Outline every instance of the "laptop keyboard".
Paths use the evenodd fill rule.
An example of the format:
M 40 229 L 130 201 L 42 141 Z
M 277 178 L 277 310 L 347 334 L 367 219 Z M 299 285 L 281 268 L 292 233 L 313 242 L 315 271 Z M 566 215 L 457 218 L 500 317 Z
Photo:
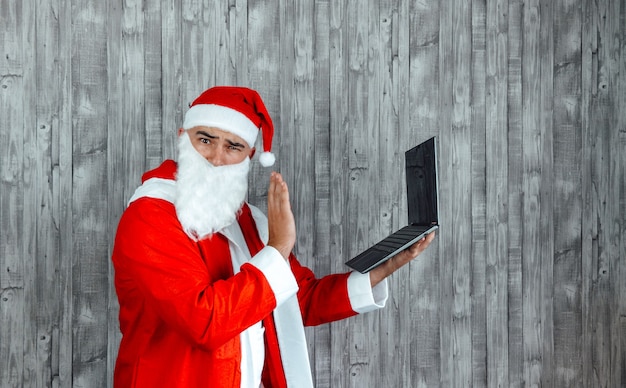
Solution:
M 375 249 L 369 249 L 360 254 L 348 262 L 351 267 L 357 270 L 362 273 L 369 268 L 372 264 L 376 263 L 388 254 L 388 253 Z
M 404 245 L 413 239 L 418 235 L 428 230 L 429 228 L 424 226 L 410 225 L 399 230 L 386 238 L 375 245 L 376 248 L 383 250 L 390 253 L 396 250 Z
M 348 262 L 351 267 L 360 271 L 361 273 L 386 256 L 391 254 L 408 243 L 420 234 L 428 230 L 429 227 L 413 225 L 409 225 L 399 230 L 376 244 L 370 249 L 363 252 Z

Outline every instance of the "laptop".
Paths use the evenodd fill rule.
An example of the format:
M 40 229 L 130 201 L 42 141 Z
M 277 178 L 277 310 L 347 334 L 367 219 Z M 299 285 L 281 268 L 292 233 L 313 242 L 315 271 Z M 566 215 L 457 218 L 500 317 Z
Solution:
M 405 152 L 405 164 L 408 214 L 408 221 L 409 225 L 392 234 L 345 263 L 349 267 L 362 273 L 367 273 L 438 228 L 438 188 L 437 165 L 437 137 L 433 137 Z

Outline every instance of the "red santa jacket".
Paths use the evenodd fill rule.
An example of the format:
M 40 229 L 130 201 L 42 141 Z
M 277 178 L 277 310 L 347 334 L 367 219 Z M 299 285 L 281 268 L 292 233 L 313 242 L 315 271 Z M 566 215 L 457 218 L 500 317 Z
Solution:
M 227 239 L 220 234 L 196 242 L 186 235 L 177 218 L 175 208 L 170 201 L 158 198 L 142 197 L 132 202 L 121 217 L 116 236 L 112 259 L 115 270 L 115 284 L 120 306 L 119 320 L 122 337 L 115 369 L 114 382 L 117 387 L 239 387 L 241 379 L 241 355 L 239 333 L 263 319 L 266 330 L 266 367 L 263 374 L 263 382 L 266 387 L 286 386 L 280 363 L 280 355 L 271 317 L 276 304 L 276 298 L 262 271 L 250 264 L 244 264 L 239 273 L 234 274 Z M 318 279 L 292 255 L 289 264 L 299 287 L 297 295 L 304 325 L 316 325 L 356 315 L 351 306 L 347 284 L 348 274 L 331 275 Z M 263 247 L 249 207 L 245 204 L 238 219 L 252 257 Z M 174 161 L 167 161 L 158 168 L 145 174 L 142 181 L 154 178 L 173 179 L 176 169 Z

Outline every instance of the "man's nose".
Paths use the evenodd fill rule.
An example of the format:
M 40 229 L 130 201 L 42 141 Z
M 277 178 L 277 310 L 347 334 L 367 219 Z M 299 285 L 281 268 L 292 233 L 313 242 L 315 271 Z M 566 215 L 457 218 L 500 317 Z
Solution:
M 225 161 L 225 153 L 222 147 L 216 147 L 211 151 L 213 151 L 207 160 L 214 166 L 220 166 L 224 165 Z

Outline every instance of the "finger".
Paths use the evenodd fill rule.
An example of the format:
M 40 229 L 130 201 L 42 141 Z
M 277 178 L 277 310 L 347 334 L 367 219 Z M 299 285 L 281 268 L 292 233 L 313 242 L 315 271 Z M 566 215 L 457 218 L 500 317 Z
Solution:
M 275 187 L 276 199 L 280 205 L 284 205 L 289 202 L 289 193 L 287 184 L 280 173 L 275 173 L 275 180 L 276 184 Z
M 407 254 L 414 256 L 416 256 L 425 250 L 433 239 L 434 239 L 434 232 L 432 232 L 427 235 L 412 245 L 407 249 Z
M 285 181 L 281 180 L 279 190 L 281 204 L 289 206 L 289 192 L 287 184 Z
M 279 200 L 280 196 L 283 192 L 285 188 L 285 183 L 283 179 L 281 174 L 276 172 L 273 172 L 271 178 L 272 189 L 272 193 L 276 195 L 274 199 Z
M 268 216 L 271 220 L 279 209 L 279 204 L 277 198 L 278 197 L 277 190 L 277 183 L 276 178 L 273 172 L 270 178 L 270 183 L 268 191 L 267 203 L 268 209 Z
M 291 210 L 289 199 L 289 195 L 288 188 L 286 183 L 283 179 L 281 174 L 276 172 L 272 172 L 270 179 L 270 187 L 268 191 L 268 211 L 282 212 Z
M 276 189 L 276 179 L 275 172 L 272 172 L 270 176 L 270 180 L 268 192 L 268 196 L 269 196 L 273 195 Z
M 273 201 L 275 202 L 280 200 L 281 187 L 282 183 L 282 178 L 280 174 L 275 172 L 273 172 L 270 178 L 270 186 L 268 194 L 269 196 L 269 200 Z

